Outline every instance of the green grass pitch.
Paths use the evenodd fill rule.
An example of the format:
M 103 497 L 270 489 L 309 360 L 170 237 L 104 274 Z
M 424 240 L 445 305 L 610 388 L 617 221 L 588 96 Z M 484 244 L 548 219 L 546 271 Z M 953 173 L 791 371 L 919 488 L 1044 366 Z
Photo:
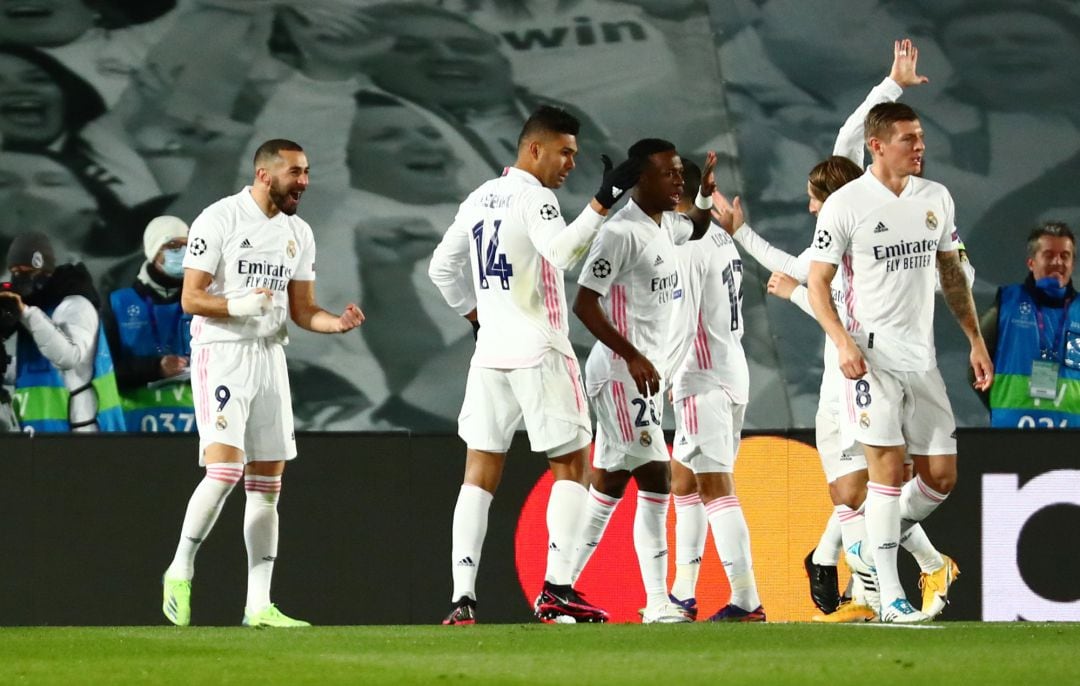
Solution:
M 452 684 L 655 684 L 661 686 L 708 683 L 887 685 L 891 684 L 1011 684 L 1080 684 L 1080 624 L 1019 623 L 941 623 L 914 628 L 875 625 L 821 626 L 812 624 L 611 626 L 482 625 L 470 627 L 412 626 L 322 627 L 286 630 L 229 628 L 119 627 L 0 628 L 0 684 Z

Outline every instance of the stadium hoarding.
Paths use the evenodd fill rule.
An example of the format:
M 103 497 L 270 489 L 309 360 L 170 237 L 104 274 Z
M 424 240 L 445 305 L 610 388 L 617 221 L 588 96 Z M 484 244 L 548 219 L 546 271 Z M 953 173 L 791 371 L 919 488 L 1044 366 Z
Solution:
M 186 501 L 202 474 L 195 464 L 196 439 L 186 436 L 11 436 L 0 437 L 0 546 L 5 550 L 0 598 L 0 624 L 136 625 L 161 623 L 159 577 L 172 555 Z M 463 448 L 457 437 L 335 433 L 299 435 L 300 458 L 288 467 L 280 507 L 282 532 L 273 595 L 286 611 L 319 624 L 434 623 L 441 618 L 450 597 L 450 519 L 461 478 Z M 956 559 L 962 571 L 943 618 L 974 620 L 1080 620 L 1080 552 L 1061 535 L 1080 524 L 1080 476 L 1070 449 L 1074 433 L 962 430 L 959 487 L 925 527 L 938 548 Z M 831 508 L 808 431 L 783 435 L 755 434 L 745 438 L 735 476 L 751 530 L 756 575 L 770 620 L 806 620 L 812 613 L 801 560 L 815 544 Z M 482 622 L 530 622 L 530 604 L 539 584 L 545 553 L 546 460 L 529 452 L 523 435 L 516 440 L 491 515 L 478 584 Z M 243 608 L 246 562 L 242 539 L 243 497 L 233 494 L 199 555 L 192 617 L 195 624 L 238 624 Z M 582 583 L 592 599 L 609 605 L 617 619 L 634 620 L 641 592 L 629 533 L 634 499 L 629 492 Z M 727 588 L 709 541 L 698 595 L 705 613 L 725 602 Z M 912 598 L 918 598 L 916 566 L 902 553 L 901 572 Z

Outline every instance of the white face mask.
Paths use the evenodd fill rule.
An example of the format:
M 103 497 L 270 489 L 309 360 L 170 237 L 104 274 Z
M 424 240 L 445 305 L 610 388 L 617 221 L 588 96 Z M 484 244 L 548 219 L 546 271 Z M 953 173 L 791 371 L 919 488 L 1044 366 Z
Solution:
M 166 275 L 173 278 L 182 278 L 184 274 L 183 261 L 186 251 L 186 247 L 176 248 L 177 249 L 165 250 L 163 253 L 163 263 L 161 267 L 162 272 Z

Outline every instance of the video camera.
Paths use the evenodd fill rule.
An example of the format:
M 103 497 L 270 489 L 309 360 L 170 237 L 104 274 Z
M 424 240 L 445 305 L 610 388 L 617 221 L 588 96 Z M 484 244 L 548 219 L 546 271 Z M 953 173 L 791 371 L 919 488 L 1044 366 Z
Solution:
M 21 319 L 18 302 L 11 298 L 0 298 L 0 341 L 6 340 L 9 337 L 16 331 Z M 12 283 L 8 281 L 0 282 L 0 291 L 12 292 L 16 292 Z

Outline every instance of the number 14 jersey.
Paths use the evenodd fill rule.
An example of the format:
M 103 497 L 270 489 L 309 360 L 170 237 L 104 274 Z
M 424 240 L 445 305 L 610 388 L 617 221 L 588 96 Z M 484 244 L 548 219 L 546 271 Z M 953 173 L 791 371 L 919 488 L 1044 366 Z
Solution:
M 577 263 L 589 248 L 587 240 L 567 250 L 564 242 L 554 240 L 567 228 L 556 196 L 531 174 L 510 166 L 501 177 L 485 182 L 461 204 L 454 220 L 434 253 L 429 273 L 451 306 L 463 315 L 475 307 L 480 325 L 472 366 L 505 369 L 537 366 L 547 351 L 553 349 L 567 356 L 575 356 L 569 338 L 563 271 Z M 585 218 L 598 224 L 602 217 L 587 209 L 594 217 Z M 460 272 L 456 285 L 450 282 Z

